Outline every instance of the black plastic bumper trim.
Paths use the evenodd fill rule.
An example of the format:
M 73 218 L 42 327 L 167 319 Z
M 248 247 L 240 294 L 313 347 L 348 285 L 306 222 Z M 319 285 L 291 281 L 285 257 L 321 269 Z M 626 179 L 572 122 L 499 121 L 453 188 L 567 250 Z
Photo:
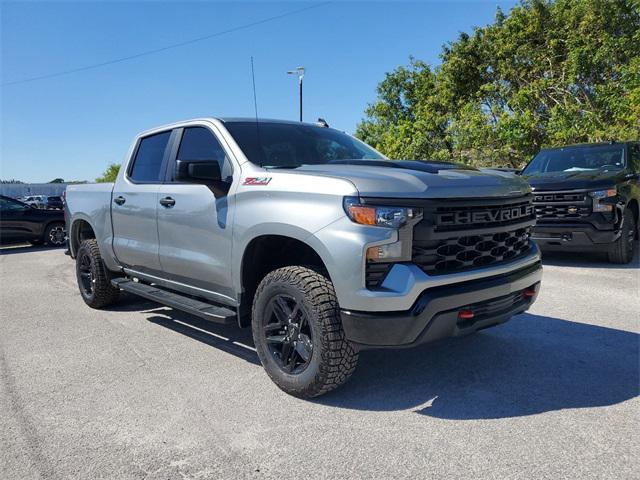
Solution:
M 380 348 L 389 347 L 410 347 L 447 337 L 464 335 L 509 320 L 513 315 L 524 312 L 535 301 L 542 274 L 542 264 L 538 263 L 508 274 L 429 289 L 422 293 L 412 308 L 406 311 L 384 312 L 341 311 L 342 321 L 346 336 L 349 340 L 364 347 Z M 534 296 L 520 302 L 516 302 L 504 310 L 494 312 L 481 318 L 469 325 L 458 325 L 458 311 L 466 306 L 488 302 L 522 291 L 533 286 L 537 292 Z

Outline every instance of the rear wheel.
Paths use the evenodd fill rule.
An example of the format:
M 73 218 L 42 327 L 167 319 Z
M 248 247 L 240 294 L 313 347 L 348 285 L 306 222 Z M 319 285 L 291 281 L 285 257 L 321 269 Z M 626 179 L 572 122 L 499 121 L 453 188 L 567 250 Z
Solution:
M 335 290 L 329 279 L 314 270 L 299 266 L 283 267 L 270 273 L 261 281 L 254 298 L 252 317 L 252 329 L 254 341 L 260 360 L 270 378 L 284 391 L 295 396 L 309 398 L 323 394 L 345 383 L 354 371 L 358 360 L 357 348 L 347 340 L 342 327 Z
M 634 240 L 636 233 L 636 224 L 633 212 L 629 209 L 625 209 L 622 227 L 622 231 L 620 237 L 612 244 L 608 253 L 608 258 L 610 262 L 618 264 L 626 264 L 631 262 L 633 258 Z
M 53 247 L 60 247 L 64 245 L 66 241 L 66 234 L 65 227 L 64 223 L 53 223 L 47 226 L 44 235 L 43 239 L 46 244 Z
M 96 239 L 90 239 L 82 242 L 76 256 L 76 270 L 77 280 L 80 292 L 83 299 L 87 305 L 93 308 L 102 308 L 116 302 L 120 293 L 119 289 L 111 285 L 111 277 L 103 262 Z

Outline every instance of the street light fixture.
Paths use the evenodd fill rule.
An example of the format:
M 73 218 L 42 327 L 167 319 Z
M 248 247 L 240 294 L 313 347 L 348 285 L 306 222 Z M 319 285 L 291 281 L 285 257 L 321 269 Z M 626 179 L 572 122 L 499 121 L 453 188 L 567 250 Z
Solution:
M 287 71 L 287 74 L 292 75 L 297 75 L 299 80 L 299 119 L 301 123 L 303 120 L 303 80 L 305 73 L 305 67 L 300 66 L 292 70 Z

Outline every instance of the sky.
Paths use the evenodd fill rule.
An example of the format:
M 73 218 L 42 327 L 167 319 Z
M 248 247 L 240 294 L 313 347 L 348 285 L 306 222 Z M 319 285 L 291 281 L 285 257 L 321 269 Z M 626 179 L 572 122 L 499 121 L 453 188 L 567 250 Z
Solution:
M 47 182 L 55 178 L 93 181 L 111 163 L 120 163 L 133 137 L 140 131 L 171 122 L 201 116 L 254 116 L 250 58 L 254 57 L 258 116 L 296 120 L 298 115 L 297 80 L 285 72 L 302 64 L 307 70 L 304 82 L 304 119 L 311 122 L 322 116 L 333 127 L 353 133 L 367 105 L 376 99 L 376 86 L 386 73 L 409 62 L 410 56 L 437 65 L 442 46 L 463 32 L 493 22 L 497 5 L 507 12 L 515 3 L 511 1 L 335 2 L 324 4 L 309 1 L 161 2 L 148 1 L 126 2 L 9 2 L 1 0 L 0 179 L 16 179 L 26 182 Z M 234 29 L 206 40 L 75 73 L 19 83 L 22 80 L 93 65 Z M 269 20 L 264 20 L 311 6 L 315 8 Z

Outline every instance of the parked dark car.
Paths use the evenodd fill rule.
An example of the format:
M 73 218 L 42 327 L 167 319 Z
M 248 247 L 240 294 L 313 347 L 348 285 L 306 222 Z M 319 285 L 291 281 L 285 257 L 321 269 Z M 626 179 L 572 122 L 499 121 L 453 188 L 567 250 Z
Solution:
M 64 206 L 63 202 L 63 198 L 60 196 L 48 196 L 47 199 L 46 204 L 46 208 L 55 209 L 62 209 Z
M 613 142 L 607 143 L 577 145 L 541 150 L 523 170 L 522 175 L 531 185 L 534 191 L 534 204 L 537 220 L 533 233 L 533 238 L 543 250 L 601 251 L 607 254 L 612 263 L 628 263 L 632 260 L 634 239 L 638 236 L 638 225 L 640 194 L 640 142 Z
M 0 196 L 0 243 L 7 243 L 27 241 L 35 245 L 45 243 L 51 246 L 64 246 L 66 239 L 66 235 L 64 219 L 64 214 L 62 210 L 51 210 L 35 208 L 17 200 L 4 196 Z

